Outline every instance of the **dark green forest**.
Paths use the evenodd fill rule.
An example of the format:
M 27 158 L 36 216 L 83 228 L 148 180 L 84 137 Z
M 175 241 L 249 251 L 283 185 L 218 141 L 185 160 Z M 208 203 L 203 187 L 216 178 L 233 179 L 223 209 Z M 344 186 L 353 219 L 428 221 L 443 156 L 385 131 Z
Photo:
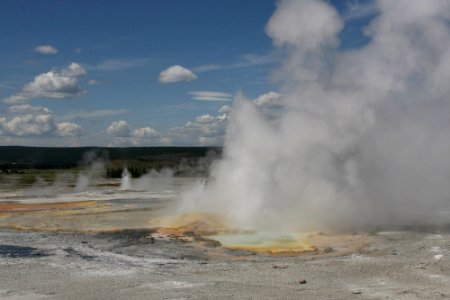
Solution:
M 212 160 L 220 157 L 222 149 L 218 147 L 132 147 L 124 148 L 102 147 L 35 147 L 13 146 L 0 146 L 0 171 L 5 173 L 12 172 L 22 172 L 28 169 L 60 169 L 85 168 L 97 162 L 103 163 L 106 168 L 106 175 L 109 177 L 120 177 L 122 171 L 126 165 L 133 177 L 137 177 L 147 172 L 151 169 L 159 170 L 163 168 L 171 168 L 177 173 L 181 174 L 188 173 L 205 172 Z

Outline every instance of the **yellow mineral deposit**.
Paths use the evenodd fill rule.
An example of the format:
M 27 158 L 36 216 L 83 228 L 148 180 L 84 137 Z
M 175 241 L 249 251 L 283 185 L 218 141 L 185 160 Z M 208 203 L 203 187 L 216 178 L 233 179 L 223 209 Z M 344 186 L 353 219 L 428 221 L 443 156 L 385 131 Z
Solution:
M 29 212 L 34 211 L 55 210 L 74 209 L 78 208 L 91 207 L 99 205 L 97 201 L 76 201 L 74 202 L 66 202 L 44 203 L 31 203 L 9 202 L 0 202 L 0 212 Z
M 139 229 L 146 228 L 153 231 L 153 235 L 157 238 L 166 239 L 177 239 L 189 242 L 219 246 L 226 249 L 248 251 L 273 255 L 288 256 L 308 254 L 333 255 L 342 255 L 356 251 L 366 245 L 371 237 L 366 235 L 344 234 L 322 234 L 306 232 L 296 229 L 284 231 L 265 229 L 264 231 L 251 228 L 245 228 L 234 226 L 222 216 L 209 213 L 193 212 L 172 216 L 161 216 L 151 215 L 146 211 L 142 211 L 129 205 L 113 205 L 107 202 L 99 201 L 78 201 L 74 202 L 40 203 L 0 202 L 0 227 L 18 230 L 27 230 L 69 232 L 98 232 L 102 231 L 119 232 L 125 229 Z
M 275 231 L 260 231 L 249 228 L 239 228 L 231 226 L 227 223 L 223 217 L 217 215 L 205 213 L 186 213 L 178 216 L 167 218 L 162 218 L 158 220 L 158 233 L 172 235 L 179 237 L 195 235 L 204 237 L 219 242 L 222 247 L 231 250 L 241 250 L 274 255 L 284 255 L 289 256 L 306 254 L 337 255 L 342 255 L 354 252 L 368 244 L 371 238 L 365 234 L 342 234 L 306 233 L 299 230 L 293 230 L 285 232 Z

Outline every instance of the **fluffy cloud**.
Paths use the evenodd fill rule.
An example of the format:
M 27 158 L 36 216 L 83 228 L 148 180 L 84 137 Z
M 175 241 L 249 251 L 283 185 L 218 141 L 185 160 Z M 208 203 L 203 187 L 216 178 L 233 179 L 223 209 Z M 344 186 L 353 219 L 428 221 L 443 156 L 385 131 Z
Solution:
M 281 106 L 281 94 L 272 91 L 261 95 L 252 101 L 258 106 L 261 107 L 277 107 Z
M 58 53 L 58 49 L 50 45 L 40 45 L 36 47 L 35 46 L 34 51 L 43 54 L 54 54 Z
M 56 125 L 57 128 L 56 133 L 59 136 L 64 137 L 68 137 L 81 136 L 84 132 L 84 130 L 78 125 L 74 123 L 68 122 L 63 122 Z
M 209 123 L 214 122 L 215 119 L 216 118 L 208 114 L 205 115 L 202 115 L 196 118 L 196 122 L 201 123 Z
M 202 115 L 198 117 L 193 121 L 188 122 L 181 126 L 171 128 L 164 137 L 164 141 L 166 144 L 181 145 L 191 145 L 195 144 L 203 146 L 213 146 L 222 145 L 224 140 L 226 126 L 229 118 L 227 113 L 223 113 L 215 116 L 209 115 Z
M 0 135 L 14 137 L 43 136 L 57 136 L 61 137 L 74 136 L 79 136 L 84 133 L 83 129 L 77 124 L 67 122 L 61 123 L 55 122 L 52 111 L 45 107 L 33 106 L 26 104 L 22 105 L 16 105 L 10 107 L 6 110 L 10 116 L 0 118 Z
M 8 121 L 4 118 L 2 123 L 1 123 L 3 134 L 7 135 L 16 136 L 39 136 L 50 135 L 55 129 L 55 125 L 53 121 L 52 116 L 48 114 L 40 114 L 36 115 L 30 114 L 25 115 L 21 115 L 13 117 L 12 119 Z
M 120 120 L 112 123 L 106 128 L 106 132 L 111 135 L 113 136 L 120 137 L 129 137 L 131 133 L 131 127 L 126 121 Z
M 3 99 L 3 102 L 8 103 L 18 103 L 26 101 L 30 99 L 39 98 L 44 98 L 59 99 L 73 97 L 84 93 L 85 91 L 79 87 L 78 82 L 79 77 L 83 76 L 87 73 L 78 63 L 71 63 L 68 67 L 61 70 L 53 70 L 36 76 L 33 81 L 25 85 L 20 92 Z
M 224 105 L 218 109 L 217 113 L 199 115 L 190 121 L 161 133 L 150 127 L 141 127 L 135 128 L 122 119 L 111 123 L 104 129 L 111 140 L 110 146 L 169 145 L 192 145 L 215 146 L 223 144 L 227 125 L 233 110 L 232 106 Z M 15 139 L 20 138 L 25 139 L 32 136 L 47 137 L 75 137 L 82 136 L 86 133 L 81 126 L 73 122 L 82 119 L 116 115 L 126 113 L 125 109 L 113 110 L 79 111 L 63 115 L 55 115 L 49 108 L 27 104 L 16 104 L 5 109 L 6 116 L 0 117 L 0 131 L 1 139 L 11 138 Z M 281 94 L 274 92 L 269 92 L 249 101 L 261 111 L 262 115 L 271 118 L 281 112 Z M 193 95 L 207 97 L 232 97 L 228 94 L 219 92 L 198 91 L 189 93 Z
M 131 135 L 133 137 L 139 139 L 151 138 L 156 137 L 158 136 L 157 131 L 152 128 L 148 127 L 142 127 L 144 128 L 140 128 L 132 130 Z
M 126 121 L 120 120 L 111 123 L 106 129 L 107 133 L 115 138 L 112 144 L 118 146 L 136 145 L 140 145 L 145 144 L 152 140 L 156 139 L 160 137 L 157 131 L 151 127 L 147 127 L 137 128 L 133 129 Z
M 192 91 L 188 93 L 192 96 L 192 99 L 203 101 L 231 101 L 231 94 L 221 92 L 209 91 Z
M 170 83 L 182 81 L 191 81 L 197 79 L 197 76 L 190 70 L 179 65 L 174 65 L 161 72 L 159 76 L 159 82 L 164 83 Z

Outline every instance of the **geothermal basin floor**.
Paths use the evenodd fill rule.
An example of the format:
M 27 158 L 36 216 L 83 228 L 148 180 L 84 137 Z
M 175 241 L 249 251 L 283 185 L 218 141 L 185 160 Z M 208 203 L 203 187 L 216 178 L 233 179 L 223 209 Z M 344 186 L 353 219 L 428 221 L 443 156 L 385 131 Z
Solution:
M 274 256 L 243 251 L 223 251 L 216 253 L 205 248 L 217 249 L 213 244 L 203 248 L 180 239 L 152 238 L 155 232 L 144 230 L 131 230 L 97 233 L 72 233 L 20 231 L 3 229 L 0 233 L 0 299 L 256 299 L 450 299 L 450 234 L 446 232 L 423 233 L 411 232 L 381 232 L 374 234 L 370 244 L 354 253 L 340 256 L 309 253 L 298 256 Z
M 339 235 L 329 233 L 317 234 L 310 239 L 318 249 L 298 255 L 291 253 L 277 253 L 273 255 L 245 249 L 234 249 L 219 244 L 214 238 L 224 241 L 230 236 L 202 235 L 202 226 L 191 232 L 189 227 L 162 228 L 159 218 L 176 206 L 175 196 L 197 178 L 152 179 L 145 183 L 146 190 L 119 190 L 120 180 L 100 180 L 81 192 L 74 191 L 74 183 L 69 185 L 17 186 L 10 183 L 20 180 L 20 178 L 6 177 L 0 187 L 0 299 L 277 299 L 450 299 L 450 231 L 417 232 L 409 231 L 366 233 Z M 208 230 L 215 223 L 206 223 Z

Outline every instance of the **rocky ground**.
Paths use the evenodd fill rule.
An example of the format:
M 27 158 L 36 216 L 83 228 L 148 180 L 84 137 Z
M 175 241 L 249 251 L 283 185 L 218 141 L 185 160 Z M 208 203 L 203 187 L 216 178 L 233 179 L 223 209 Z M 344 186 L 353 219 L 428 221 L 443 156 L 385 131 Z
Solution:
M 164 237 L 151 230 L 129 230 L 94 234 L 74 233 L 57 233 L 2 230 L 0 234 L 0 298 L 11 299 L 235 299 L 450 299 L 450 232 L 419 233 L 415 232 L 381 232 L 374 235 L 369 245 L 353 253 L 341 255 L 311 253 L 298 256 L 274 256 L 246 251 L 233 251 L 224 249 L 208 241 L 193 241 Z

